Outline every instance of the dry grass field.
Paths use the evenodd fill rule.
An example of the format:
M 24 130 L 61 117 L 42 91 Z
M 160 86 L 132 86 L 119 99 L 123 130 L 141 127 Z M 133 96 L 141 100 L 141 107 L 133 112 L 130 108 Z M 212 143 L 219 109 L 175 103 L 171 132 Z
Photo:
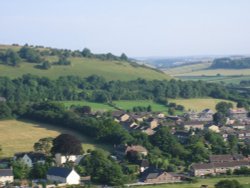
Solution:
M 186 110 L 193 110 L 198 112 L 203 110 L 207 108 L 212 109 L 214 112 L 216 104 L 222 101 L 231 102 L 235 107 L 236 105 L 236 103 L 232 101 L 222 100 L 222 99 L 204 98 L 195 98 L 193 99 L 168 99 L 169 102 L 173 102 L 179 105 L 183 105 L 184 106 Z
M 54 126 L 46 124 L 26 121 L 8 120 L 4 121 L 0 121 L 0 144 L 3 150 L 3 156 L 6 157 L 12 156 L 15 152 L 32 151 L 33 149 L 33 144 L 41 138 L 48 137 L 55 137 L 62 133 L 66 133 L 71 134 L 75 136 L 82 141 L 83 147 L 84 150 L 98 148 L 102 148 L 108 150 L 111 148 L 106 145 L 96 144 L 93 139 L 89 138 L 90 137 L 85 137 L 78 133 Z

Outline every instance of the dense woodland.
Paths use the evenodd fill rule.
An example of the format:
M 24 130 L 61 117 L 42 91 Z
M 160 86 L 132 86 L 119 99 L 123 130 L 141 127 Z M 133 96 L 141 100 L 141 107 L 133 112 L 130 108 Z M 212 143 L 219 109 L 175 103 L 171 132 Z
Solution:
M 168 80 L 160 81 L 156 80 L 148 81 L 143 79 L 139 79 L 131 81 L 107 81 L 102 77 L 94 75 L 84 78 L 73 76 L 60 77 L 56 80 L 51 80 L 45 77 L 39 77 L 32 75 L 25 75 L 20 78 L 12 79 L 5 77 L 0 77 L 0 96 L 5 97 L 8 102 L 34 102 L 51 100 L 55 101 L 72 100 L 85 100 L 99 102 L 112 102 L 112 100 L 124 100 L 151 99 L 157 102 L 166 101 L 166 98 L 186 98 L 207 97 L 211 97 L 225 99 L 235 99 L 240 98 L 239 94 L 235 92 L 230 92 L 223 86 L 219 84 L 192 81 Z
M 210 67 L 210 68 L 215 69 L 239 69 L 250 68 L 250 58 L 231 59 L 229 58 L 218 58 L 220 59 L 215 59 Z

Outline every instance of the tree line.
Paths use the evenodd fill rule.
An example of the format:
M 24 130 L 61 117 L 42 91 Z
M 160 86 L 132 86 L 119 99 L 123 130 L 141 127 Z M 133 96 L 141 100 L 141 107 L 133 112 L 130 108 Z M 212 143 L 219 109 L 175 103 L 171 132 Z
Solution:
M 220 59 L 215 59 L 210 67 L 210 68 L 215 69 L 221 68 L 224 69 L 239 69 L 250 68 L 250 58 L 241 58 L 237 59 L 225 58 L 218 58 Z
M 35 102 L 51 100 L 55 101 L 74 100 L 84 100 L 103 103 L 110 103 L 114 100 L 153 100 L 160 103 L 166 103 L 166 98 L 192 98 L 209 97 L 234 100 L 238 95 L 237 93 L 229 92 L 226 87 L 219 84 L 202 82 L 203 81 L 193 81 L 169 80 L 152 80 L 152 81 L 140 79 L 129 81 L 107 81 L 102 77 L 94 75 L 84 78 L 76 76 L 65 76 L 54 80 L 44 77 L 40 77 L 28 74 L 19 78 L 11 79 L 7 77 L 0 77 L 0 96 L 6 98 L 7 101 L 12 102 Z

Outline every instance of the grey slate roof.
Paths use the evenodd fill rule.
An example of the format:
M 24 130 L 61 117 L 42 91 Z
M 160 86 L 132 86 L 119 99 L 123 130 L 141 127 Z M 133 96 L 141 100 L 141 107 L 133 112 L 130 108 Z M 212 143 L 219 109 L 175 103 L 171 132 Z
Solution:
M 48 170 L 47 175 L 50 175 L 57 176 L 65 178 L 71 173 L 72 169 L 65 168 L 61 167 L 53 167 Z
M 148 179 L 154 179 L 156 178 L 164 172 L 162 170 L 151 167 L 150 167 L 141 174 L 141 181 L 144 181 Z
M 0 102 L 6 102 L 6 98 L 0 96 Z
M 224 168 L 235 167 L 246 166 L 250 166 L 250 163 L 247 161 L 232 161 L 230 162 L 225 162 L 209 163 L 199 163 L 201 164 L 197 163 L 192 165 L 192 168 L 196 170 L 210 169 L 219 168 Z
M 13 174 L 12 169 L 0 169 L 0 177 L 7 176 L 13 176 Z
M 23 158 L 26 154 L 32 161 L 34 163 L 41 160 L 45 160 L 46 157 L 44 153 L 36 152 L 24 152 L 20 153 L 16 153 L 15 156 L 17 159 Z

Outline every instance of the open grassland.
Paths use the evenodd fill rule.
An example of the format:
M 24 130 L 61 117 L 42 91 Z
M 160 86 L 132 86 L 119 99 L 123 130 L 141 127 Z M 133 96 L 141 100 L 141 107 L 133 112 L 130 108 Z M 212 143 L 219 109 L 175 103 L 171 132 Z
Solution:
M 193 110 L 198 112 L 203 110 L 207 108 L 211 109 L 211 110 L 215 111 L 215 108 L 216 104 L 222 101 L 231 102 L 235 107 L 236 105 L 236 103 L 232 101 L 222 100 L 222 99 L 204 98 L 196 98 L 192 99 L 168 99 L 169 102 L 173 102 L 179 105 L 183 105 L 184 106 L 186 110 Z
M 234 179 L 239 181 L 243 186 L 243 188 L 250 188 L 250 177 L 229 177 L 225 178 L 214 178 L 202 179 L 198 179 L 198 181 L 197 183 L 183 184 L 165 184 L 159 185 L 143 186 L 139 186 L 137 187 L 152 188 L 200 188 L 202 184 L 203 185 L 208 185 L 209 188 L 214 188 L 214 185 L 220 181 L 223 180 L 228 179 L 232 180 Z
M 216 104 L 222 101 L 230 102 L 235 106 L 236 106 L 236 102 L 226 100 L 209 98 L 195 98 L 193 99 L 168 99 L 169 102 L 173 102 L 179 105 L 183 105 L 184 106 L 186 110 L 190 110 L 199 111 L 203 110 L 207 108 L 212 109 L 214 112 Z M 150 105 L 153 112 L 166 112 L 167 114 L 168 109 L 166 106 L 153 102 L 155 101 L 147 100 L 122 100 L 120 101 L 113 101 L 113 103 L 117 108 L 125 110 L 132 110 L 135 106 L 147 107 Z M 72 105 L 78 106 L 82 106 L 87 105 L 85 106 L 90 106 L 93 111 L 112 111 L 117 110 L 113 107 L 108 105 L 109 104 L 98 103 L 83 101 L 64 101 L 62 102 L 66 107 L 70 107 Z M 179 114 L 178 110 L 176 113 Z
M 212 63 L 210 62 L 205 62 L 203 63 L 199 63 L 191 65 L 185 65 L 172 68 L 168 69 L 165 70 L 165 73 L 182 80 L 193 80 L 195 81 L 200 80 L 208 82 L 215 82 L 219 83 L 222 82 L 226 84 L 235 83 L 233 84 L 238 84 L 243 80 L 250 80 L 250 69 L 209 69 L 209 68 Z
M 68 108 L 72 106 L 72 105 L 75 106 L 90 106 L 93 111 L 110 111 L 108 110 L 112 111 L 116 109 L 112 107 L 107 104 L 103 103 L 99 103 L 84 101 L 64 101 L 62 102 L 66 108 Z
M 165 106 L 160 104 L 155 103 L 154 101 L 148 100 L 124 100 L 120 101 L 113 101 L 113 103 L 117 108 L 125 110 L 132 110 L 134 106 L 135 107 L 137 106 L 144 107 L 148 107 L 150 104 L 152 111 L 159 112 L 165 112 L 169 109 Z M 107 104 L 103 103 L 99 103 L 84 101 L 63 101 L 62 103 L 68 108 L 73 105 L 78 106 L 90 106 L 93 111 L 112 111 L 117 110 L 117 109 Z
M 203 62 L 205 63 L 200 63 L 188 65 L 184 65 L 171 68 L 165 70 L 165 71 L 167 74 L 175 76 L 176 75 L 185 75 L 189 73 L 195 72 L 201 70 L 206 69 L 210 66 L 211 66 L 212 63 L 210 62 Z
M 238 84 L 243 80 L 250 80 L 250 75 L 248 76 L 241 76 L 233 75 L 231 76 L 175 76 L 179 79 L 187 81 L 187 80 L 191 80 L 196 81 L 200 80 L 208 82 L 222 83 L 227 84 L 233 83 L 234 84 Z
M 129 101 L 123 100 L 121 101 L 114 101 L 113 103 L 119 108 L 126 110 L 132 110 L 133 108 L 134 107 L 139 106 L 144 107 L 148 107 L 150 105 L 152 109 L 152 111 L 165 112 L 167 111 L 167 107 L 163 105 L 155 103 L 154 101 L 146 100 L 133 100 Z
M 183 75 L 188 76 L 215 76 L 219 74 L 222 75 L 226 76 L 230 76 L 234 75 L 243 76 L 250 75 L 250 69 L 202 69 L 204 70 L 191 71 L 193 72 L 179 73 L 175 74 L 175 76 L 179 76 Z
M 46 124 L 26 121 L 8 120 L 0 121 L 0 144 L 3 150 L 3 156 L 7 157 L 12 156 L 15 152 L 33 151 L 33 144 L 41 138 L 48 137 L 55 137 L 62 133 L 66 133 L 71 134 L 75 136 L 82 141 L 83 148 L 85 151 L 88 149 L 100 148 L 110 150 L 110 147 L 106 145 L 96 144 L 92 138 L 86 137 L 76 132 L 50 125 Z

